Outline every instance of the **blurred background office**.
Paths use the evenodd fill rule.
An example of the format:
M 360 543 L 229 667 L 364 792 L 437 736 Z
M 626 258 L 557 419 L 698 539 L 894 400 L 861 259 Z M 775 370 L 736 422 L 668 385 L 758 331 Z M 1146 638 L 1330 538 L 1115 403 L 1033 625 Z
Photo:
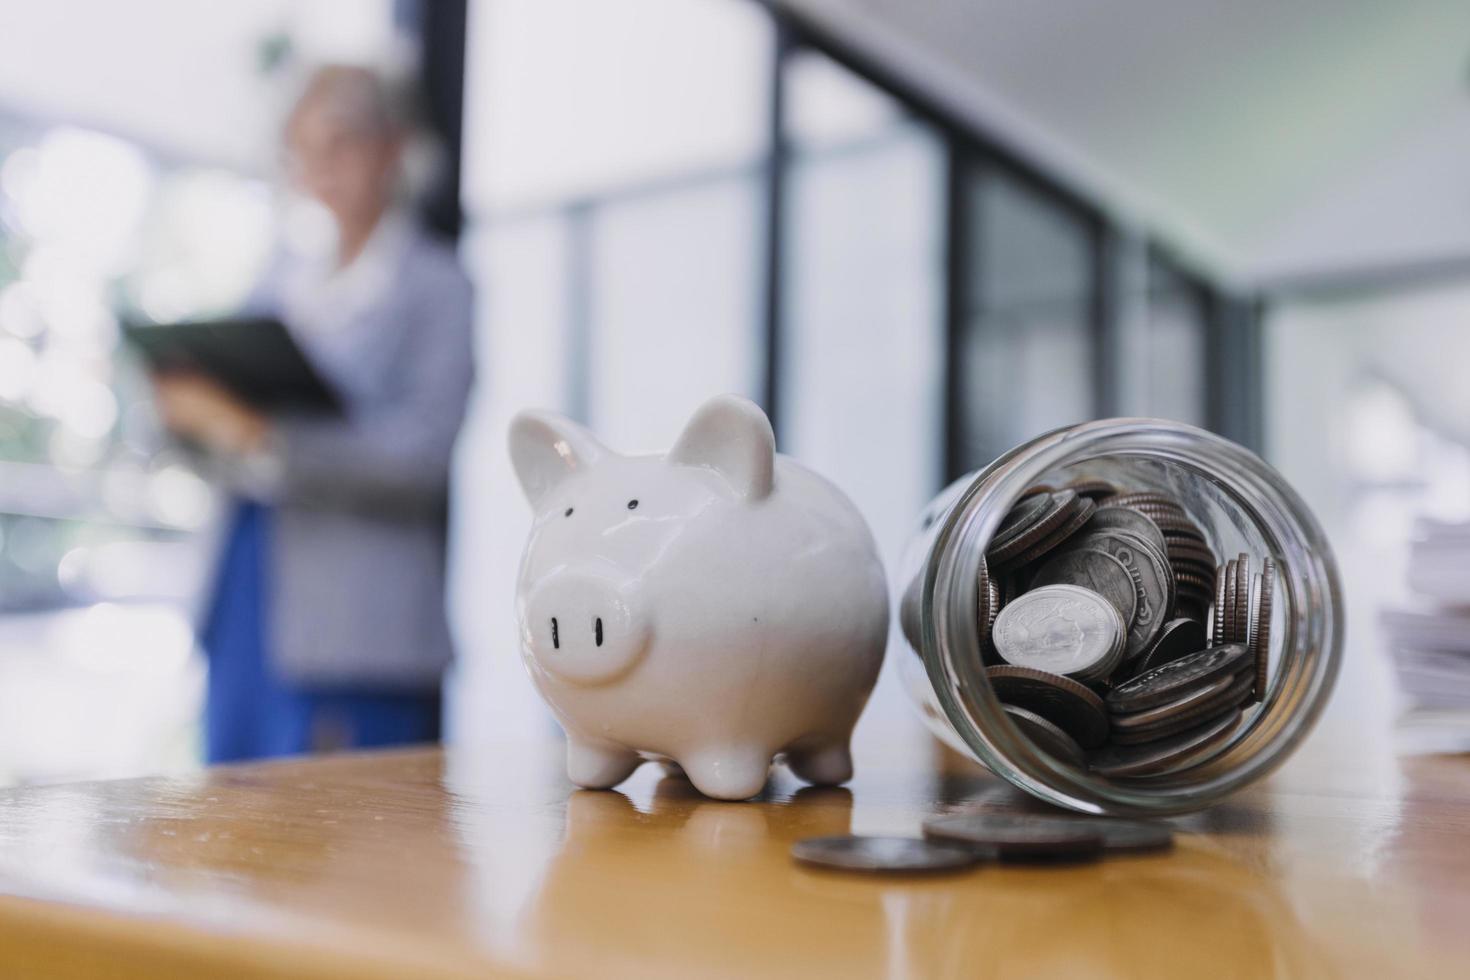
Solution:
M 325 61 L 406 66 L 418 75 L 446 152 L 425 216 L 452 236 L 477 291 L 477 387 L 455 459 L 449 593 L 459 661 L 448 684 L 448 738 L 504 740 L 550 725 L 518 663 L 510 603 L 516 560 L 529 519 L 505 463 L 504 426 L 529 403 L 568 411 L 625 451 L 664 449 L 694 405 L 714 391 L 741 391 L 770 411 L 780 444 L 847 488 L 867 516 L 891 567 L 933 491 L 1032 434 L 1087 417 L 1146 413 L 1202 424 L 1258 449 L 1296 484 L 1336 541 L 1348 591 L 1349 653 L 1340 692 L 1316 739 L 1353 739 L 1368 766 L 1390 754 L 1399 699 L 1377 611 L 1406 599 L 1405 564 L 1416 517 L 1470 517 L 1470 407 L 1459 369 L 1470 357 L 1470 8 L 1454 2 L 1024 3 L 1011 0 L 243 0 L 208 6 L 170 0 L 0 5 L 0 780 L 41 781 L 197 765 L 204 669 L 186 613 L 203 581 L 201 529 L 220 502 L 162 436 L 145 381 L 117 342 L 116 311 L 132 308 L 162 319 L 230 310 L 259 273 L 281 219 L 269 153 L 293 66 Z M 892 676 L 884 679 L 858 738 L 929 746 Z

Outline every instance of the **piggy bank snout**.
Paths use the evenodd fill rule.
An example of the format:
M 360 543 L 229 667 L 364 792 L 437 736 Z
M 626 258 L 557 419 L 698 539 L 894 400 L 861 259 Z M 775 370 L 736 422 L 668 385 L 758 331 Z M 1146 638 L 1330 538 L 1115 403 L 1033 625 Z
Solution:
M 527 603 L 523 630 L 530 653 L 541 668 L 573 684 L 592 685 L 607 683 L 623 675 L 641 660 L 649 645 L 649 628 L 641 606 L 632 594 L 631 583 L 596 571 L 564 570 L 552 574 L 536 585 Z

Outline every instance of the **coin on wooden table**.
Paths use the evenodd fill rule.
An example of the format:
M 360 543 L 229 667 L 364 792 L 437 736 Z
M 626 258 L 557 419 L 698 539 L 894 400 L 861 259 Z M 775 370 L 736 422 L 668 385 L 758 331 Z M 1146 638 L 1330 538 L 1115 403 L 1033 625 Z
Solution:
M 1202 650 L 1209 646 L 1203 625 L 1194 619 L 1180 617 L 1168 621 L 1153 644 L 1131 665 L 1135 676 L 1153 668 Z
M 1013 704 L 1004 704 L 1003 709 L 1020 731 L 1045 752 L 1057 759 L 1079 766 L 1085 766 L 1085 752 L 1075 740 L 1058 726 L 1031 711 Z
M 992 641 L 999 656 L 1009 664 L 1057 674 L 1087 678 L 1105 677 L 1116 667 L 1122 655 L 1125 627 L 1116 606 L 1100 594 L 1078 586 L 1058 584 L 1037 588 L 1022 594 L 1003 608 L 995 622 Z
M 1200 725 L 1171 737 L 1137 745 L 1111 744 L 1090 756 L 1088 767 L 1102 775 L 1112 777 L 1160 775 L 1194 765 L 1214 755 L 1232 737 L 1242 717 L 1238 708 Z
M 844 835 L 803 839 L 793 843 L 790 854 L 800 864 L 827 869 L 866 873 L 893 873 L 906 874 L 961 870 L 973 866 L 985 858 L 983 853 L 971 847 L 918 838 Z
M 1115 558 L 1101 550 L 1064 548 L 1048 557 L 1031 581 L 1032 589 L 1055 584 L 1066 584 L 1078 586 L 1100 595 L 1113 603 L 1125 625 L 1132 623 L 1137 605 L 1137 598 L 1134 583 L 1127 569 Z
M 1125 713 L 1142 710 L 1166 703 L 1188 690 L 1219 677 L 1234 674 L 1248 665 L 1249 654 L 1245 646 L 1240 644 L 1224 644 L 1169 662 L 1116 685 L 1109 691 L 1106 704 L 1109 710 L 1116 713 Z
M 1111 853 L 1146 853 L 1171 849 L 1174 843 L 1174 835 L 1170 828 L 1162 824 L 1147 821 L 1133 820 L 1088 818 L 1087 825 L 1102 834 L 1104 851 Z
M 1098 695 L 1081 683 L 1065 676 L 1024 667 L 1003 665 L 986 668 L 986 675 L 998 700 L 1027 709 L 1058 726 L 1086 749 L 1097 748 L 1107 739 L 1109 725 L 1105 703 Z
M 1163 549 L 1167 548 L 1167 541 L 1157 525 L 1147 517 L 1133 509 L 1108 504 L 1097 508 L 1085 529 L 1087 531 L 1102 529 L 1118 529 L 1127 530 L 1155 543 L 1158 548 Z
M 1271 631 L 1276 573 L 1276 564 L 1273 558 L 1268 557 L 1263 560 L 1263 571 L 1260 577 L 1256 615 L 1256 625 L 1251 640 L 1252 655 L 1255 661 L 1255 682 L 1253 690 L 1253 701 L 1263 701 L 1269 680 L 1269 664 Z
M 1174 717 L 1144 726 L 1123 729 L 1118 723 L 1128 716 L 1114 716 L 1110 739 L 1117 744 L 1139 744 L 1164 738 L 1205 723 L 1221 714 L 1235 710 L 1250 697 L 1254 681 L 1253 669 L 1248 668 L 1234 677 L 1220 679 L 1228 682 L 1223 690 L 1213 690 L 1209 698 L 1187 707 L 1177 713 Z M 1218 680 L 1211 687 L 1218 688 Z
M 1026 814 L 968 813 L 935 818 L 925 823 L 922 830 L 927 838 L 961 843 L 983 849 L 1001 858 L 1048 859 L 1078 859 L 1096 857 L 1103 851 L 1103 835 L 1086 820 Z

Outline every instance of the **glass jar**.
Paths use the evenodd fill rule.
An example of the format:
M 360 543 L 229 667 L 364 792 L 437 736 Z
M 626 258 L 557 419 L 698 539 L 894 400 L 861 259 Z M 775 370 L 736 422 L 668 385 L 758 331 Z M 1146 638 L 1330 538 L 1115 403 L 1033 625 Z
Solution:
M 1283 477 L 1252 452 L 1217 435 L 1184 424 L 1152 419 L 1122 418 L 1083 423 L 1041 435 L 948 486 L 926 509 L 921 530 L 906 553 L 899 581 L 906 584 L 899 616 L 916 655 L 904 656 L 905 683 L 931 728 L 942 740 L 1030 794 L 1062 807 L 1098 814 L 1156 816 L 1205 808 L 1273 770 L 1301 743 L 1325 706 L 1339 668 L 1343 636 L 1341 588 L 1335 562 L 1320 525 Z M 1107 481 L 1126 491 L 1158 491 L 1177 499 L 1200 529 L 1218 560 L 1247 552 L 1258 567 L 1265 556 L 1274 557 L 1278 571 L 1268 648 L 1269 680 L 1261 702 L 1250 707 L 1224 749 L 1205 762 L 1171 775 L 1147 778 L 1107 777 L 1052 755 L 1028 738 L 1002 709 L 982 663 L 977 585 L 985 553 L 1001 522 L 1029 488 L 1095 479 Z

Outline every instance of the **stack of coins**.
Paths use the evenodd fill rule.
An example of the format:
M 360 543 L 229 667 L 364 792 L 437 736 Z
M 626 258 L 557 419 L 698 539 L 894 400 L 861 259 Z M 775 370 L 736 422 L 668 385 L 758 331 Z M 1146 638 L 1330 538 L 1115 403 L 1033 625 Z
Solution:
M 1097 479 L 1061 487 L 1037 486 L 1023 494 L 1002 522 L 987 550 L 976 592 L 982 658 L 993 690 L 1018 728 L 1052 756 L 1119 778 L 1158 778 L 1199 765 L 1223 751 L 1242 722 L 1243 707 L 1263 699 L 1268 679 L 1270 622 L 1277 565 L 1267 556 L 1254 576 L 1252 557 L 1244 553 L 1220 566 L 1203 531 L 1180 502 L 1158 491 L 1130 491 Z
M 791 848 L 792 859 L 804 866 L 851 873 L 907 875 L 965 870 L 989 861 L 1058 864 L 1163 852 L 1175 846 L 1173 832 L 1164 824 L 1140 821 L 984 811 L 952 814 L 931 819 L 923 825 L 923 838 L 846 835 L 808 838 L 797 841 Z

